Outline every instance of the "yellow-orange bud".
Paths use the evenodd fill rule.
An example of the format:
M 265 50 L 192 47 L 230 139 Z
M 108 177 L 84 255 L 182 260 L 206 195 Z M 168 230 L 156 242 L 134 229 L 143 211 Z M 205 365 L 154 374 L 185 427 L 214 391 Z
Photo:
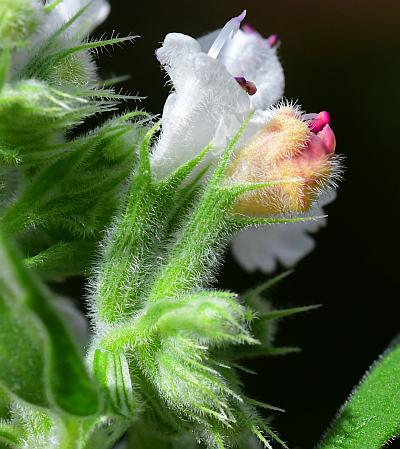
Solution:
M 272 118 L 254 137 L 249 143 L 238 151 L 228 171 L 229 183 L 250 183 L 279 182 L 272 186 L 243 194 L 236 202 L 234 212 L 252 216 L 261 216 L 290 213 L 301 213 L 309 210 L 320 191 L 328 185 L 333 174 L 332 156 L 336 147 L 335 137 L 329 125 L 329 115 L 325 112 L 315 115 L 312 121 L 307 121 L 295 108 L 285 106 L 277 109 Z

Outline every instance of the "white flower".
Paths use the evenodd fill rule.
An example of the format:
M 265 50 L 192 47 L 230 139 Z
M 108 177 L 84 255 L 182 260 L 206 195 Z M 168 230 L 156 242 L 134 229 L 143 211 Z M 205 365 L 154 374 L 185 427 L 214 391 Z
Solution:
M 264 121 L 262 117 L 267 109 L 282 96 L 284 84 L 283 71 L 276 55 L 276 48 L 271 47 L 258 33 L 241 31 L 239 27 L 245 14 L 228 21 L 211 46 L 209 35 L 198 41 L 186 35 L 173 33 L 167 35 L 161 48 L 157 50 L 157 57 L 167 72 L 174 86 L 174 92 L 170 94 L 164 107 L 162 135 L 153 153 L 153 168 L 157 176 L 162 177 L 193 157 L 213 140 L 213 155 L 217 157 L 251 112 L 258 111 L 247 131 L 250 136 Z M 250 97 L 234 77 L 244 78 L 256 84 L 257 92 Z
M 237 147 L 243 146 L 268 121 L 271 114 L 270 107 L 283 96 L 284 75 L 276 53 L 276 38 L 265 39 L 248 26 L 241 30 L 240 25 L 245 16 L 245 12 L 227 22 L 224 28 L 197 40 L 183 34 L 173 33 L 167 35 L 162 46 L 156 53 L 158 59 L 167 72 L 174 88 L 165 103 L 162 121 L 162 132 L 152 154 L 152 165 L 155 175 L 161 178 L 192 158 L 211 142 L 212 150 L 204 164 L 218 157 L 250 113 L 255 113 Z M 260 269 L 265 272 L 274 271 L 278 259 L 285 267 L 294 264 L 313 248 L 314 243 L 307 233 L 316 231 L 323 222 L 305 222 L 297 224 L 284 225 L 246 230 L 233 239 L 233 252 L 241 264 L 248 270 Z M 319 205 L 315 209 L 318 215 L 324 214 Z
M 64 0 L 46 14 L 42 14 L 42 21 L 35 33 L 31 38 L 28 46 L 21 49 L 13 56 L 11 74 L 15 75 L 28 63 L 46 41 L 58 30 L 83 8 L 87 6 L 85 10 L 64 33 L 65 41 L 65 45 L 70 45 L 74 38 L 78 41 L 83 37 L 85 37 L 106 19 L 110 11 L 110 4 L 105 0 Z M 79 57 L 83 66 L 88 71 L 88 77 L 96 71 L 87 53 L 81 52 Z

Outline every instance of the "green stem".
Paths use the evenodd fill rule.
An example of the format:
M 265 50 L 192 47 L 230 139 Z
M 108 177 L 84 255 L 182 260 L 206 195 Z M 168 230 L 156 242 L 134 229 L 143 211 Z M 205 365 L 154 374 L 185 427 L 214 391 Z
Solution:
M 212 280 L 210 274 L 217 265 L 220 259 L 219 254 L 225 246 L 228 236 L 234 232 L 236 224 L 231 218 L 232 205 L 238 193 L 223 186 L 226 171 L 229 165 L 237 143 L 252 117 L 251 113 L 248 118 L 231 141 L 220 158 L 209 180 L 205 191 L 199 203 L 194 210 L 190 219 L 179 235 L 175 244 L 170 251 L 168 261 L 164 267 L 158 274 L 150 294 L 149 300 L 155 302 L 170 297 L 175 297 L 193 289 L 200 288 Z
M 213 189 L 207 191 L 195 211 L 191 219 L 181 233 L 176 243 L 172 249 L 166 266 L 160 272 L 153 286 L 150 296 L 150 301 L 157 301 L 163 298 L 178 296 L 198 286 L 200 273 L 210 272 L 210 268 L 218 263 L 218 247 L 222 247 L 228 232 L 228 223 L 225 218 L 230 199 Z

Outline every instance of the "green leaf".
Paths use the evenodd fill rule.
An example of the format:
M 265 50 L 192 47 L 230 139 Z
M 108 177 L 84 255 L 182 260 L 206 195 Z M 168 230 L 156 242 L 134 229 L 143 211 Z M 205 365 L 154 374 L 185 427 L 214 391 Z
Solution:
M 379 449 L 390 440 L 400 434 L 400 345 L 398 344 L 391 348 L 374 364 L 339 412 L 338 416 L 319 445 L 318 449 Z
M 45 355 L 48 350 L 48 338 L 41 323 L 20 304 L 12 299 L 13 294 L 18 291 L 18 285 L 15 292 L 7 292 L 7 286 L 0 280 L 1 289 L 0 298 L 0 384 L 10 392 L 28 402 L 42 406 L 49 406 L 48 394 L 45 382 L 45 374 L 46 364 Z M 1 259 L 1 278 L 5 273 L 5 268 Z
M 1 354 L 10 373 L 15 369 L 21 380 L 29 384 L 19 389 L 14 377 L 5 377 L 8 371 L 3 371 L 3 381 L 9 389 L 15 393 L 21 392 L 25 399 L 36 404 L 54 404 L 69 413 L 82 416 L 94 414 L 98 409 L 98 393 L 87 373 L 79 352 L 54 306 L 49 292 L 29 273 L 20 260 L 10 239 L 0 232 L 0 280 L 2 295 L 2 313 L 1 325 L 4 350 Z M 35 368 L 36 372 L 30 372 L 30 366 Z

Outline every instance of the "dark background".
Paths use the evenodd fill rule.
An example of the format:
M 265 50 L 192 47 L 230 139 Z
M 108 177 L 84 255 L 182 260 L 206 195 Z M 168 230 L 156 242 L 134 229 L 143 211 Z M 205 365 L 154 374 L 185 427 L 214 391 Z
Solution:
M 115 50 L 112 59 L 105 54 L 101 59 L 104 74 L 131 74 L 131 79 L 122 86 L 125 90 L 147 96 L 141 105 L 153 113 L 160 113 L 169 90 L 165 85 L 166 80 L 153 54 L 168 32 L 177 31 L 196 36 L 220 27 L 230 18 L 247 8 L 249 21 L 265 36 L 276 32 L 281 38 L 280 56 L 286 73 L 286 97 L 298 100 L 307 112 L 330 110 L 338 143 L 338 152 L 346 156 L 345 179 L 340 188 L 338 199 L 328 208 L 329 226 L 317 235 L 317 250 L 301 262 L 294 273 L 271 292 L 276 307 L 321 303 L 325 306 L 317 311 L 282 322 L 278 336 L 278 344 L 302 346 L 304 352 L 284 357 L 255 360 L 248 364 L 259 372 L 258 377 L 245 378 L 247 390 L 253 397 L 286 408 L 287 414 L 276 416 L 273 424 L 287 440 L 292 448 L 310 448 L 315 444 L 340 405 L 368 367 L 400 330 L 398 283 L 399 242 L 397 212 L 400 195 L 399 171 L 400 157 L 399 127 L 400 79 L 400 2 L 395 0 L 363 1 L 260 0 L 248 1 L 149 1 L 145 2 L 114 0 L 112 14 L 98 32 L 141 35 L 135 45 Z M 229 256 L 220 280 L 221 286 L 240 292 L 266 278 L 260 274 L 247 275 Z

